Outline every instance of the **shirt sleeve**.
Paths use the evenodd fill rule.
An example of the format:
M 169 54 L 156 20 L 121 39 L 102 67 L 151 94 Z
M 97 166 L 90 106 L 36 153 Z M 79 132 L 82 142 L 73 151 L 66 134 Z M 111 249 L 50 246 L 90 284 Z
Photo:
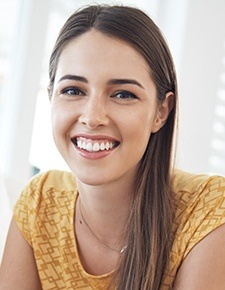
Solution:
M 212 176 L 214 177 L 209 177 L 207 181 L 201 185 L 195 193 L 193 198 L 187 209 L 185 220 L 182 231 L 184 241 L 183 245 L 186 245 L 184 249 L 184 259 L 192 248 L 211 232 L 217 228 L 221 225 L 225 223 L 225 177 Z
M 26 185 L 21 194 L 20 197 L 16 203 L 13 210 L 13 217 L 17 224 L 21 232 L 29 244 L 32 246 L 32 239 L 33 235 L 32 234 L 35 228 L 35 222 L 37 218 L 38 214 L 38 209 L 41 202 L 42 194 L 42 186 L 45 179 L 45 174 L 42 173 L 37 175 Z

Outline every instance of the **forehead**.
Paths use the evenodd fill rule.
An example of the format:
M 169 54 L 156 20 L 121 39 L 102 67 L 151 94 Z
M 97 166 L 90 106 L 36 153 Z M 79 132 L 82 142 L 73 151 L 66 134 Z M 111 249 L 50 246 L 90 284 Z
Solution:
M 115 50 L 119 53 L 118 58 L 120 55 L 123 57 L 128 53 L 131 55 L 135 56 L 140 59 L 143 59 L 143 61 L 145 61 L 141 54 L 141 53 L 136 50 L 132 45 L 125 41 L 117 37 L 105 34 L 97 30 L 93 29 L 91 29 L 91 30 L 74 39 L 71 40 L 65 48 L 62 53 L 64 53 L 72 48 L 79 50 L 80 48 L 83 50 L 86 48 L 89 53 L 95 53 L 97 49 L 99 53 L 100 52 L 103 51 L 109 56 L 114 54 L 111 53 L 116 51 Z
M 109 61 L 116 63 L 117 68 L 121 70 L 122 66 L 127 66 L 136 65 L 140 64 L 144 70 L 149 70 L 148 65 L 143 56 L 134 48 L 129 44 L 121 39 L 106 35 L 96 30 L 92 29 L 92 30 L 83 34 L 77 38 L 70 41 L 63 50 L 61 55 L 59 59 L 59 63 L 72 63 L 76 61 L 85 64 L 87 61 L 91 67 L 92 62 L 104 63 L 104 61 L 106 65 Z

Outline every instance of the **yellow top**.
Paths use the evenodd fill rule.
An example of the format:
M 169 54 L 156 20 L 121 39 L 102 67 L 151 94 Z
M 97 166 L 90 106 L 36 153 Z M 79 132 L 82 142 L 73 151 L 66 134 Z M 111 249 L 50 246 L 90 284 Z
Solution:
M 99 276 L 94 276 L 87 273 L 83 268 L 79 258 L 74 231 L 74 211 L 77 194 L 75 179 L 72 173 L 59 171 L 50 171 L 36 176 L 35 176 L 23 191 L 21 196 L 14 208 L 14 218 L 24 236 L 33 249 L 43 289 L 48 290 L 58 289 L 62 290 L 83 289 L 87 290 L 96 289 L 106 289 L 110 278 L 110 274 Z M 209 233 L 225 222 L 225 178 L 216 176 L 212 177 L 204 175 L 195 175 L 177 170 L 173 182 L 175 213 L 173 228 L 175 235 L 172 247 L 170 260 L 163 284 L 159 290 L 167 290 L 171 289 L 177 271 L 183 260 L 194 246 Z

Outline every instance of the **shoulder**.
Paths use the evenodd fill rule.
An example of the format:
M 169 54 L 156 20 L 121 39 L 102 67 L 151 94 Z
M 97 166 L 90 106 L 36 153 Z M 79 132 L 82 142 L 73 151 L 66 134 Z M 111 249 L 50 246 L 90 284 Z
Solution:
M 24 188 L 17 203 L 16 204 L 15 208 L 22 205 L 27 206 L 29 210 L 37 206 L 40 202 L 43 204 L 50 195 L 55 198 L 60 195 L 64 192 L 76 191 L 76 185 L 75 178 L 72 173 L 64 171 L 55 170 L 51 170 L 46 172 L 35 175 L 27 184 Z
M 206 205 L 210 203 L 213 204 L 219 201 L 223 202 L 225 198 L 225 177 L 219 176 L 211 176 L 204 174 L 195 174 L 178 170 L 176 170 L 173 177 L 172 188 L 173 192 L 174 202 L 179 208 L 179 204 L 184 203 L 188 206 L 199 204 Z
M 205 186 L 209 186 L 209 185 L 214 183 L 218 185 L 220 187 L 224 187 L 225 185 L 225 177 L 215 175 L 209 176 L 211 175 L 201 174 L 196 174 L 180 170 L 181 169 L 176 169 L 173 176 L 172 183 L 174 191 L 177 192 L 183 191 L 190 192 L 195 192 L 199 190 L 201 190 L 205 188 Z
M 55 170 L 51 170 L 46 172 L 35 175 L 28 183 L 24 188 L 16 205 L 15 208 L 23 206 L 26 206 L 28 210 L 31 210 L 38 206 L 38 204 L 45 204 L 49 199 L 52 203 L 56 201 L 59 196 L 65 195 L 70 192 L 76 192 L 77 188 L 76 187 L 76 183 L 75 178 L 72 173 L 64 171 Z
M 177 271 L 185 259 L 195 246 L 201 242 L 213 232 L 218 229 L 225 223 L 225 178 L 221 176 L 211 176 L 203 174 L 193 174 L 179 170 L 175 170 L 172 182 L 172 197 L 174 213 L 173 216 L 173 238 L 171 252 L 171 256 L 167 276 L 165 283 L 171 284 L 175 276 Z
M 173 190 L 174 220 L 173 224 L 174 238 L 174 250 L 175 248 L 177 258 L 182 259 L 190 252 L 193 247 L 210 233 L 221 225 L 225 223 L 225 178 L 221 176 L 212 176 L 201 174 L 193 174 L 177 170 L 174 176 L 173 183 Z
M 43 173 L 40 173 L 33 177 L 29 182 L 26 187 L 39 190 L 37 189 L 46 190 L 52 188 L 60 190 L 74 190 L 75 187 L 76 189 L 76 184 L 74 175 L 70 172 L 64 171 L 55 170 L 51 170 Z
M 51 216 L 54 220 L 55 215 L 62 209 L 66 208 L 68 210 L 73 207 L 73 203 L 75 199 L 77 192 L 75 178 L 72 173 L 61 171 L 54 170 L 38 174 L 31 179 L 25 187 L 22 192 L 17 202 L 14 207 L 13 217 L 22 233 L 30 244 L 32 243 L 32 239 L 33 233 L 38 224 L 39 227 L 44 221 L 46 219 Z

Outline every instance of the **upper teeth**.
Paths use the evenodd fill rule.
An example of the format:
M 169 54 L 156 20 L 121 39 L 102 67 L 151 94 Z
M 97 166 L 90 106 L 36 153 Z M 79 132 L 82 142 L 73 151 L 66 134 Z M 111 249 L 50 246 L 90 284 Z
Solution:
M 114 143 L 112 142 L 101 142 L 101 143 L 89 141 L 86 142 L 81 140 L 77 140 L 77 145 L 79 148 L 84 149 L 91 152 L 93 151 L 96 152 L 106 150 L 112 149 L 114 145 Z

